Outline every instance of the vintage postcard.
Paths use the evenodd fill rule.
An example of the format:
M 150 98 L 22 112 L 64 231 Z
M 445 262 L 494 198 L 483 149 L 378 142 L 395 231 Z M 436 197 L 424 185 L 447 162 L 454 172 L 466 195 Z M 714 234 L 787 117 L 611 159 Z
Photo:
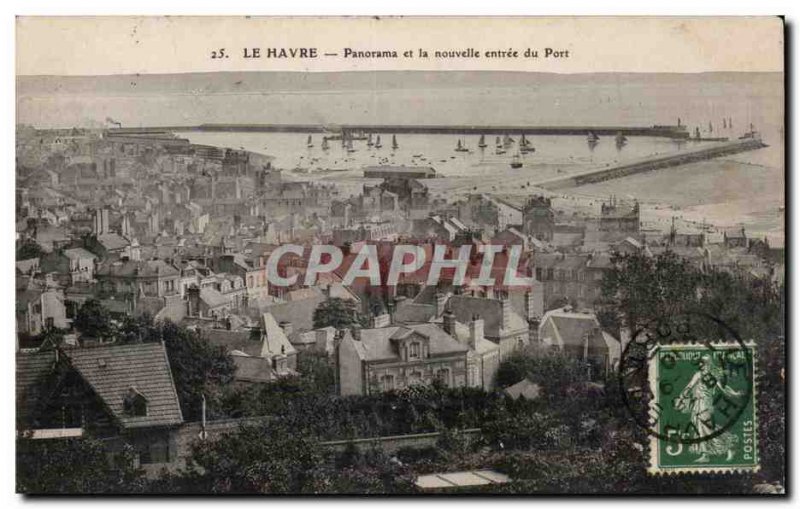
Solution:
M 783 495 L 787 492 L 786 409 L 784 23 L 780 17 L 20 17 L 16 20 L 16 490 L 22 494 L 619 495 Z

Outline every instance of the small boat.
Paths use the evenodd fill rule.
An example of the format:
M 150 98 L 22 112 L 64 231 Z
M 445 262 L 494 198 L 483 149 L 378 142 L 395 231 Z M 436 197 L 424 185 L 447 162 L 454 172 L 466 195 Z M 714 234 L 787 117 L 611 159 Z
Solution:
M 487 146 L 486 142 L 485 141 L 485 135 L 481 135 L 479 140 L 478 147 L 481 148 L 486 148 Z
M 325 151 L 329 150 L 328 138 L 323 138 L 322 144 L 321 147 L 323 151 Z
M 356 151 L 356 150 L 353 146 L 353 140 L 351 139 L 347 141 L 347 146 L 346 148 L 348 153 L 352 153 Z
M 506 152 L 502 145 L 498 145 L 495 150 L 495 154 L 498 155 L 505 154 Z
M 314 146 L 313 142 L 312 137 L 310 134 L 307 139 L 307 148 L 311 148 Z
M 615 138 L 615 142 L 617 147 L 621 147 L 625 145 L 627 142 L 627 138 L 622 132 L 618 132 Z
M 520 142 L 520 150 L 522 154 L 530 153 L 535 152 L 535 148 L 532 145 L 530 141 L 526 139 L 524 133 L 521 137 Z
M 393 135 L 392 138 L 392 150 L 395 150 L 399 148 L 399 146 L 397 142 L 396 135 Z
M 522 167 L 523 165 L 519 152 L 512 157 L 512 160 L 510 164 L 511 168 L 513 168 L 517 169 Z
M 594 131 L 590 131 L 587 135 L 587 142 L 591 144 L 591 143 L 595 143 L 595 144 L 599 142 L 599 137 Z
M 367 141 L 367 146 L 370 147 L 374 145 L 372 135 L 372 133 L 369 133 Z
M 503 138 L 503 146 L 507 148 L 508 147 L 515 141 L 507 134 L 505 134 Z
M 374 145 L 375 148 L 380 148 L 382 147 L 380 135 L 377 135 L 376 141 Z
M 457 143 L 457 145 L 455 149 L 456 152 L 468 152 L 468 149 L 462 145 L 462 142 L 460 138 Z

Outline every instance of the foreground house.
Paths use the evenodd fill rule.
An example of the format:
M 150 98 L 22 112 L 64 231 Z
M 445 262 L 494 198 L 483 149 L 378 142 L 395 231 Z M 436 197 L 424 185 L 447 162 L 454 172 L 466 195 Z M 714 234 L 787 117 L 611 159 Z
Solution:
M 621 345 L 619 341 L 607 332 L 603 331 L 595 315 L 587 312 L 574 312 L 568 307 L 546 312 L 539 327 L 539 340 L 541 345 L 561 352 L 568 356 L 586 361 L 590 367 L 592 375 L 604 374 L 618 365 L 621 354 Z
M 149 343 L 58 349 L 33 353 L 17 353 L 16 361 L 17 432 L 26 436 L 43 439 L 67 436 L 92 436 L 103 440 L 110 455 L 119 452 L 125 443 L 130 443 L 138 454 L 138 464 L 151 474 L 175 460 L 177 453 L 176 437 L 183 418 L 164 343 Z
M 346 332 L 338 348 L 338 366 L 339 392 L 343 395 L 373 394 L 438 381 L 448 387 L 462 387 L 467 385 L 468 370 L 467 365 L 469 347 L 451 336 L 434 323 L 403 325 L 369 329 L 356 329 Z

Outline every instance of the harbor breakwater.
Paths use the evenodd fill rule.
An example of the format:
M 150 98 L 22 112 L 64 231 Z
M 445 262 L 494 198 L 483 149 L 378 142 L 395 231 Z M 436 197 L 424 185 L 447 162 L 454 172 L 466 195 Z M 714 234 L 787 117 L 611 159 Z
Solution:
M 562 189 L 600 182 L 664 168 L 672 167 L 758 149 L 768 147 L 758 138 L 748 138 L 722 143 L 713 146 L 687 150 L 675 154 L 654 156 L 633 162 L 607 167 L 588 170 L 580 173 L 539 182 L 534 184 L 538 187 L 550 190 Z

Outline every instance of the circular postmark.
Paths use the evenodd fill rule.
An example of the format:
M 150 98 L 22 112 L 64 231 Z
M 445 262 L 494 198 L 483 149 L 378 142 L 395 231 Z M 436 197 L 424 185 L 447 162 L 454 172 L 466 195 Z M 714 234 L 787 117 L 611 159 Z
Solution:
M 712 441 L 719 442 L 728 438 L 729 432 L 752 407 L 754 371 L 753 345 L 745 343 L 735 330 L 717 318 L 704 313 L 691 312 L 654 320 L 636 331 L 624 348 L 619 365 L 618 378 L 622 402 L 636 423 L 650 435 L 662 441 L 688 445 Z

